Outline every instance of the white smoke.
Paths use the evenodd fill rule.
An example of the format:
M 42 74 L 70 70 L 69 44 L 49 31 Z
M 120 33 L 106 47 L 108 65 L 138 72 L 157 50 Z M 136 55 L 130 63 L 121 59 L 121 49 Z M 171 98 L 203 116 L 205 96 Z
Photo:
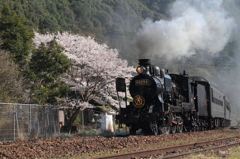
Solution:
M 203 51 L 208 53 L 212 55 L 217 55 L 225 46 L 231 39 L 234 29 L 237 26 L 235 22 L 234 18 L 230 17 L 222 4 L 223 0 L 176 0 L 173 4 L 170 10 L 171 21 L 163 20 L 153 22 L 151 19 L 147 19 L 142 23 L 142 27 L 138 33 L 137 43 L 140 50 L 139 58 L 151 58 L 153 55 L 161 57 L 164 56 L 168 59 L 185 56 L 185 57 L 189 57 L 199 51 Z

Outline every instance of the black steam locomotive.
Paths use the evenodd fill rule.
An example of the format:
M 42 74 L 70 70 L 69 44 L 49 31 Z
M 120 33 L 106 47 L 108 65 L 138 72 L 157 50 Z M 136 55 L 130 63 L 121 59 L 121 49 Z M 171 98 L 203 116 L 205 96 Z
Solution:
M 119 126 L 125 124 L 129 129 L 131 134 L 136 134 L 137 129 L 141 129 L 144 134 L 159 134 L 180 133 L 184 131 L 194 131 L 214 129 L 214 128 L 230 126 L 230 116 L 231 108 L 228 99 L 225 94 L 216 87 L 202 77 L 189 77 L 184 70 L 183 74 L 169 74 L 157 66 L 151 65 L 150 60 L 148 59 L 139 59 L 139 65 L 136 70 L 138 74 L 130 81 L 129 90 L 133 100 L 131 103 L 124 108 L 120 107 L 119 114 L 115 117 L 119 122 Z M 125 93 L 126 89 L 125 79 L 121 78 L 117 78 L 116 83 L 117 92 L 121 91 Z

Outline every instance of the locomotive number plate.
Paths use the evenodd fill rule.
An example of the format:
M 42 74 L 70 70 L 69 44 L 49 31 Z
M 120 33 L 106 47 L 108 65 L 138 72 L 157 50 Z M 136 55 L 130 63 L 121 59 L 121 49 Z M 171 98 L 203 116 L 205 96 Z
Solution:
M 135 86 L 138 86 L 149 85 L 149 80 L 147 79 L 143 79 L 141 80 L 135 80 Z

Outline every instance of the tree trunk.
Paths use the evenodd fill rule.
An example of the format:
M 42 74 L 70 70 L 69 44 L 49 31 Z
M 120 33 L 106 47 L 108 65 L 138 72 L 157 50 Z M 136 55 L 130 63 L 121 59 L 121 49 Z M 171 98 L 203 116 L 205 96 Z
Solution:
M 71 128 L 73 123 L 80 112 L 81 111 L 81 107 L 80 107 L 76 110 L 75 111 L 71 116 L 67 124 L 67 131 L 70 135 L 71 131 Z

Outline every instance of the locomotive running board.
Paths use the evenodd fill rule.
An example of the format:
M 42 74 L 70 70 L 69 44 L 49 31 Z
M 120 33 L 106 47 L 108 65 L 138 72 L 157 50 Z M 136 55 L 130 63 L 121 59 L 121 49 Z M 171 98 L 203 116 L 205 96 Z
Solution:
M 177 106 L 169 105 L 169 108 L 175 112 L 182 112 L 183 110 L 183 108 L 179 106 Z

